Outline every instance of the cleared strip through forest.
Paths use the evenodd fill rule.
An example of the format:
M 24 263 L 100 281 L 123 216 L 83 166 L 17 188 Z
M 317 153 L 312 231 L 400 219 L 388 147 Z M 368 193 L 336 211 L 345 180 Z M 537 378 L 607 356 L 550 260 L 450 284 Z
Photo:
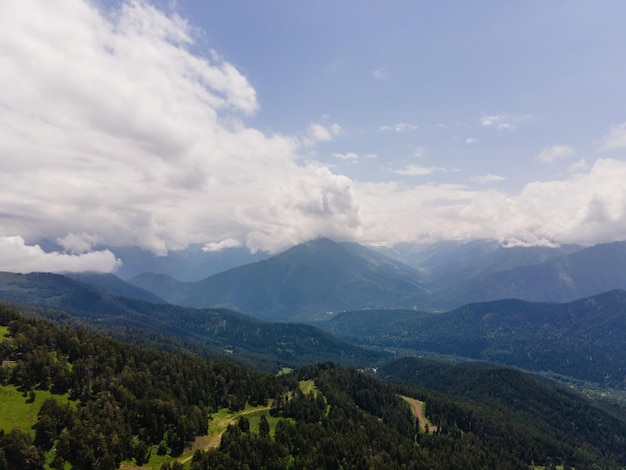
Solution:
M 428 428 L 429 432 L 436 432 L 438 429 L 438 427 L 432 424 L 426 417 L 424 412 L 425 406 L 425 402 L 410 397 L 399 395 L 404 400 L 410 405 L 413 415 L 417 418 L 419 423 L 420 429 L 424 431 Z

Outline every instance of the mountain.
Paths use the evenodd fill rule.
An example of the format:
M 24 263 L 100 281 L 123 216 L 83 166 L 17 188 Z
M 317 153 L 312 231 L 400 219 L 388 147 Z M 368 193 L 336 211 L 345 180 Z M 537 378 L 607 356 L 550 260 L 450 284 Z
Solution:
M 436 397 L 423 396 L 431 420 L 442 432 L 452 433 L 457 429 L 462 432 L 479 432 L 485 442 L 496 438 L 500 443 L 509 442 L 522 452 L 526 452 L 540 442 L 540 446 L 561 447 L 562 458 L 567 464 L 564 468 L 587 468 L 586 463 L 574 461 L 585 456 L 584 447 L 603 446 L 608 455 L 615 451 L 624 459 L 626 450 L 617 434 L 624 432 L 624 410 L 611 407 L 604 403 L 592 401 L 558 384 L 514 369 L 474 362 L 451 363 L 407 356 L 379 367 L 377 376 L 385 380 L 418 386 L 448 400 L 456 400 L 458 410 L 452 414 L 448 404 L 440 403 Z M 623 430 L 616 433 L 606 427 L 615 425 Z M 604 467 L 596 459 L 592 466 Z
M 155 294 L 167 300 L 167 302 L 178 305 L 184 305 L 194 286 L 194 283 L 181 282 L 169 275 L 156 273 L 142 273 L 128 280 L 128 283 L 137 287 Z
M 547 247 L 505 247 L 492 240 L 478 240 L 470 242 L 441 242 L 428 247 L 400 246 L 395 250 L 372 249 L 353 243 L 339 243 L 323 238 L 299 245 L 270 258 L 224 271 L 196 282 L 181 282 L 165 274 L 144 273 L 127 281 L 172 303 L 193 307 L 226 307 L 264 319 L 283 321 L 310 321 L 323 319 L 327 313 L 368 308 L 416 308 L 432 311 L 448 310 L 470 303 L 512 298 L 534 301 L 565 302 L 626 287 L 626 242 L 606 243 L 583 249 L 577 246 Z M 397 259 L 413 263 L 412 267 Z
M 345 312 L 316 325 L 356 344 L 372 347 L 454 355 L 512 365 L 529 370 L 550 372 L 593 382 L 610 387 L 621 387 L 626 376 L 626 341 L 623 333 L 626 329 L 626 291 L 617 290 L 564 304 L 550 303 L 535 303 L 518 300 L 505 300 L 470 304 L 445 313 L 435 313 L 406 310 L 373 310 Z
M 534 468 L 585 468 L 622 469 L 626 464 L 626 422 L 622 412 L 609 410 L 581 396 L 517 371 L 476 364 L 455 366 L 409 358 L 380 369 L 379 374 L 402 384 L 385 382 L 355 370 L 327 363 L 304 366 L 288 374 L 261 374 L 230 363 L 141 348 L 67 326 L 60 328 L 0 306 L 0 358 L 7 363 L 0 368 L 0 465 L 4 468 L 35 469 L 56 467 L 112 469 L 147 466 L 164 469 L 183 468 L 186 461 L 193 468 L 348 468 L 461 470 L 471 468 L 523 469 Z M 416 417 L 424 424 L 424 414 L 433 427 L 417 426 Z
M 284 321 L 318 318 L 323 317 L 325 313 L 349 309 L 398 305 L 403 306 L 411 305 L 415 297 L 428 296 L 427 290 L 422 286 L 421 274 L 408 266 L 355 243 L 337 243 L 325 238 L 298 245 L 272 258 L 239 267 L 214 275 L 195 283 L 177 283 L 163 276 L 144 275 L 133 278 L 130 282 L 163 297 L 170 302 L 193 307 L 228 307 L 260 318 Z
M 166 303 L 162 298 L 146 290 L 126 282 L 112 274 L 108 274 L 88 272 L 80 273 L 68 273 L 64 275 L 69 278 L 95 288 L 104 293 L 118 297 L 125 297 L 157 303 Z
M 486 239 L 467 241 L 441 241 L 430 244 L 422 245 L 403 243 L 399 244 L 392 250 L 386 250 L 389 255 L 421 271 L 427 276 L 426 281 L 431 288 L 440 290 L 457 284 L 463 281 L 496 272 L 508 270 L 520 266 L 535 265 L 556 257 L 572 253 L 583 248 L 576 245 L 563 245 L 555 247 L 541 246 L 518 246 L 504 245 L 496 240 Z
M 542 301 L 565 302 L 602 293 L 614 289 L 626 289 L 626 242 L 615 242 L 597 245 L 568 254 L 556 257 L 535 265 L 519 266 L 509 270 L 505 270 L 471 278 L 459 283 L 445 291 L 439 291 L 433 294 L 432 302 L 437 305 L 450 307 L 463 305 L 468 303 L 510 298 L 515 298 L 533 301 Z
M 231 311 L 187 308 L 168 304 L 148 302 L 144 300 L 112 296 L 87 285 L 64 276 L 47 273 L 19 274 L 10 273 L 0 273 L 0 299 L 34 307 L 58 310 L 96 325 L 137 329 L 175 337 L 194 345 L 214 349 L 222 353 L 262 360 L 271 360 L 292 365 L 318 361 L 330 361 L 362 367 L 375 365 L 389 356 L 385 353 L 365 350 L 311 326 L 300 324 L 278 324 L 268 323 Z
M 245 247 L 233 247 L 218 251 L 207 251 L 202 245 L 193 245 L 184 250 L 170 250 L 167 256 L 158 256 L 135 247 L 105 247 L 114 253 L 118 258 L 122 260 L 122 264 L 116 273 L 120 278 L 129 279 L 142 273 L 149 272 L 167 275 L 184 282 L 195 282 L 217 273 L 239 266 L 269 258 L 270 254 L 259 251 L 252 253 Z
M 92 248 L 96 250 L 110 250 L 122 263 L 116 271 L 116 275 L 123 279 L 128 279 L 143 273 L 148 272 L 167 275 L 184 282 L 194 282 L 225 270 L 269 258 L 269 253 L 259 251 L 252 253 L 246 247 L 240 246 L 229 247 L 216 251 L 208 249 L 205 245 L 193 244 L 185 249 L 179 250 L 169 250 L 167 256 L 158 255 L 135 246 L 121 247 L 117 246 L 97 245 Z M 47 239 L 41 239 L 36 242 L 46 253 L 63 252 L 64 248 L 54 241 Z

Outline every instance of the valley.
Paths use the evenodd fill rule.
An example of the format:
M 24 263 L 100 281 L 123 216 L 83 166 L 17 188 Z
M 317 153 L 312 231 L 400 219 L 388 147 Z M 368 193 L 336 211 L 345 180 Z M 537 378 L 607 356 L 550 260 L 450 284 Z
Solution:
M 567 302 L 509 299 L 469 303 L 453 309 L 419 309 L 415 301 L 430 305 L 442 294 L 432 285 L 436 270 L 417 269 L 364 247 L 324 239 L 228 273 L 215 280 L 194 286 L 163 277 L 154 285 L 149 275 L 127 282 L 115 276 L 90 273 L 70 275 L 0 273 L 0 296 L 3 300 L 0 351 L 3 362 L 0 377 L 5 409 L 0 426 L 0 449 L 21 448 L 3 456 L 13 462 L 37 453 L 35 468 L 55 468 L 65 461 L 78 468 L 202 468 L 246 462 L 257 469 L 312 465 L 321 468 L 342 459 L 349 468 L 358 467 L 357 452 L 345 431 L 346 420 L 385 437 L 372 461 L 375 468 L 383 468 L 394 459 L 432 468 L 521 468 L 553 464 L 581 468 L 601 462 L 602 468 L 622 468 L 626 463 L 626 412 L 623 381 L 626 374 L 626 290 L 614 289 Z M 621 286 L 620 269 L 607 265 L 609 256 L 619 265 L 621 244 L 562 252 L 533 252 L 528 258 L 540 263 L 499 271 L 494 259 L 506 259 L 505 266 L 525 258 L 514 252 L 513 261 L 500 253 L 464 282 L 513 277 L 507 273 L 526 269 L 544 283 L 537 270 L 568 264 L 572 281 L 585 278 L 577 272 L 577 256 L 590 267 L 589 255 L 605 252 L 597 266 L 606 265 L 597 288 Z M 65 447 L 68 432 L 76 433 L 81 426 L 99 426 L 123 440 L 100 456 Z M 210 306 L 175 305 L 172 296 L 197 289 L 205 300 L 182 301 Z M 117 428 L 92 415 L 97 406 L 110 406 Z M 256 309 L 252 315 L 226 307 L 259 303 L 265 309 Z M 42 414 L 43 408 L 67 417 L 53 425 Z M 98 434 L 85 434 L 84 451 L 99 441 Z M 246 285 L 255 287 L 244 304 L 239 296 Z M 354 438 L 372 447 L 369 432 Z M 141 409 L 142 425 L 130 416 Z M 479 447 L 481 457 L 466 452 Z

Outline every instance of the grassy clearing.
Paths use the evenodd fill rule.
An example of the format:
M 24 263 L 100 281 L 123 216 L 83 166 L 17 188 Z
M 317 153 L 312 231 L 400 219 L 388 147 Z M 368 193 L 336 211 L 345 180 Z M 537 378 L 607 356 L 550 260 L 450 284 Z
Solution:
M 424 432 L 428 429 L 430 433 L 437 431 L 437 426 L 433 425 L 425 416 L 425 403 L 416 399 L 404 396 L 399 396 L 408 403 L 414 416 L 418 419 L 420 430 Z
M 32 403 L 28 403 L 28 398 L 14 386 L 0 386 L 0 429 L 9 431 L 16 427 L 30 434 L 34 437 L 34 431 L 32 427 L 36 422 L 38 413 L 44 401 L 51 397 L 62 403 L 68 403 L 68 395 L 54 395 L 48 391 L 36 391 L 35 399 Z
M 156 446 L 152 451 L 150 461 L 141 467 L 137 467 L 131 462 L 124 462 L 119 469 L 124 470 L 151 469 L 159 470 L 162 464 L 167 461 L 172 462 L 177 460 L 183 463 L 188 463 L 197 449 L 207 450 L 219 446 L 223 434 L 229 424 L 236 424 L 241 416 L 245 416 L 250 422 L 250 430 L 255 433 L 258 432 L 259 423 L 262 415 L 264 414 L 270 426 L 270 433 L 274 435 L 276 424 L 280 418 L 273 418 L 269 413 L 271 402 L 266 406 L 259 406 L 255 407 L 247 405 L 245 409 L 233 413 L 225 408 L 219 410 L 213 414 L 209 423 L 207 436 L 198 436 L 191 446 L 185 449 L 185 452 L 181 456 L 174 458 L 167 456 L 158 456 L 156 453 Z
M 292 373 L 294 368 L 284 367 L 282 369 L 278 371 L 277 375 L 287 375 Z
M 305 395 L 312 391 L 316 396 L 317 392 L 317 389 L 315 385 L 313 380 L 308 380 L 304 381 L 299 381 L 299 386 L 301 390 Z
M 0 326 L 0 342 L 4 340 L 6 336 L 10 335 L 9 334 L 9 330 L 7 326 Z

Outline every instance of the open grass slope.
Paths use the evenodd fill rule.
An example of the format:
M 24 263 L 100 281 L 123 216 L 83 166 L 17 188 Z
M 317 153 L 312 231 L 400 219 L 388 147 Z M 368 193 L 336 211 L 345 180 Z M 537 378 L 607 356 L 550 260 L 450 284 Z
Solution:
M 35 432 L 33 426 L 37 421 L 37 416 L 42 404 L 49 398 L 53 398 L 58 401 L 64 403 L 68 402 L 68 395 L 57 395 L 53 394 L 49 391 L 36 390 L 32 401 L 32 396 L 19 390 L 16 386 L 8 385 L 4 386 L 0 385 L 0 429 L 7 432 L 15 428 L 18 428 L 34 437 Z

